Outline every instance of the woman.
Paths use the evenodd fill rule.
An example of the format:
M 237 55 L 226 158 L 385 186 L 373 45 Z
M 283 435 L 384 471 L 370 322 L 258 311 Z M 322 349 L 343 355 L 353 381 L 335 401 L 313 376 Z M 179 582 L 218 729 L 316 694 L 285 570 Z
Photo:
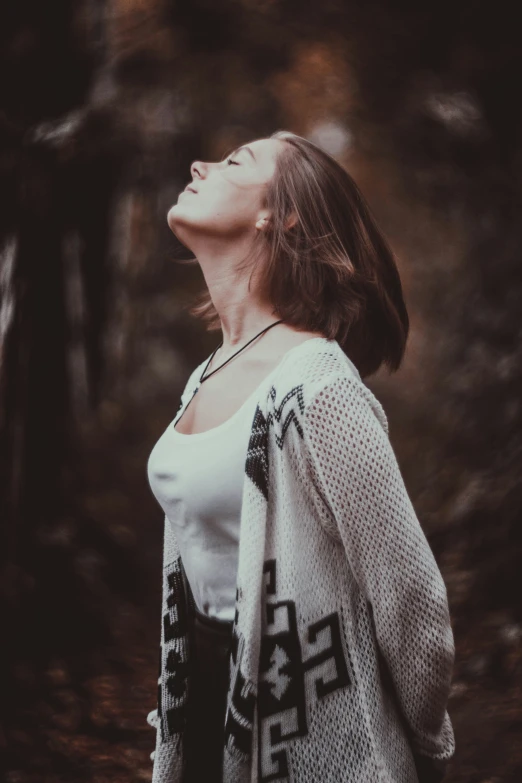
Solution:
M 266 781 L 373 783 L 428 783 L 441 780 L 456 745 L 447 706 L 455 651 L 445 585 L 407 493 L 389 438 L 385 411 L 362 380 L 384 364 L 396 371 L 401 364 L 408 332 L 408 319 L 395 259 L 354 181 L 336 161 L 309 141 L 290 133 L 279 132 L 236 149 L 227 159 L 216 163 L 193 162 L 192 180 L 168 214 L 169 227 L 194 254 L 204 274 L 207 290 L 191 312 L 222 332 L 222 344 L 190 375 L 176 416 L 153 449 L 148 466 L 150 484 L 165 513 L 162 624 L 157 708 L 147 718 L 157 731 L 152 783 Z

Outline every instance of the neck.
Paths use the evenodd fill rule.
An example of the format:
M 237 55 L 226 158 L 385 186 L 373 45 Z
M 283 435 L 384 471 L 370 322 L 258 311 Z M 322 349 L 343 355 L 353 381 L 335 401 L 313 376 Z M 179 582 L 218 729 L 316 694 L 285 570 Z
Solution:
M 220 319 L 223 338 L 223 345 L 219 352 L 224 355 L 241 347 L 261 331 L 280 319 L 270 304 L 261 300 L 255 293 L 254 279 L 252 279 L 249 292 L 248 287 L 250 271 L 236 272 L 235 269 L 245 256 L 248 248 L 235 242 L 233 248 L 213 246 L 211 253 L 207 247 L 203 252 L 195 253 L 203 273 L 212 301 Z

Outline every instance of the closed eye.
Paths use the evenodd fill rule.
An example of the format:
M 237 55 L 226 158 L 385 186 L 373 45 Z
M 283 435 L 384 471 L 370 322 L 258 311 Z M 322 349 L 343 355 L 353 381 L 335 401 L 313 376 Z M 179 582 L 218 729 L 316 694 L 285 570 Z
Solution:
M 231 161 L 233 160 L 230 158 L 226 159 L 226 161 L 227 165 L 239 165 L 239 163 L 235 161 Z

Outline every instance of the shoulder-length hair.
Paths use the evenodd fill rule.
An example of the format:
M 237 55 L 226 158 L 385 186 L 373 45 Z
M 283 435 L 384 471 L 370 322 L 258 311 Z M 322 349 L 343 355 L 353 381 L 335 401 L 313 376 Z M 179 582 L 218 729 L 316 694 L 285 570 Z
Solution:
M 277 158 L 275 174 L 265 190 L 263 207 L 271 211 L 272 218 L 266 230 L 256 232 L 251 251 L 237 268 L 238 273 L 250 268 L 249 288 L 253 274 L 256 281 L 256 292 L 273 306 L 274 316 L 303 331 L 316 331 L 336 340 L 364 378 L 374 373 L 385 363 L 391 371 L 396 371 L 402 362 L 409 329 L 409 322 L 395 256 L 375 219 L 367 202 L 352 177 L 335 159 L 309 140 L 287 131 L 277 131 L 269 137 L 286 142 Z M 220 329 L 221 323 L 206 286 L 186 308 L 191 315 L 203 320 L 208 332 Z

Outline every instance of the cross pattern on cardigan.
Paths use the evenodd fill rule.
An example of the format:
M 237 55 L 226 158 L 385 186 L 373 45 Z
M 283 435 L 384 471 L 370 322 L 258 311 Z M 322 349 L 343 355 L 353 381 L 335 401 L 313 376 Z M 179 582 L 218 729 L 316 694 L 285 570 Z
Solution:
M 246 454 L 235 612 L 232 635 L 223 756 L 223 783 L 285 782 L 412 783 L 439 781 L 455 749 L 453 729 L 446 709 L 455 652 L 445 585 L 408 495 L 389 438 L 385 411 L 334 339 L 314 338 L 289 351 L 267 384 L 261 384 Z M 165 519 L 162 615 L 157 707 L 146 718 L 157 729 L 152 783 L 183 783 L 183 735 L 191 689 L 191 663 L 188 624 L 194 605 L 170 520 Z M 173 427 L 194 395 L 204 362 L 189 377 Z

